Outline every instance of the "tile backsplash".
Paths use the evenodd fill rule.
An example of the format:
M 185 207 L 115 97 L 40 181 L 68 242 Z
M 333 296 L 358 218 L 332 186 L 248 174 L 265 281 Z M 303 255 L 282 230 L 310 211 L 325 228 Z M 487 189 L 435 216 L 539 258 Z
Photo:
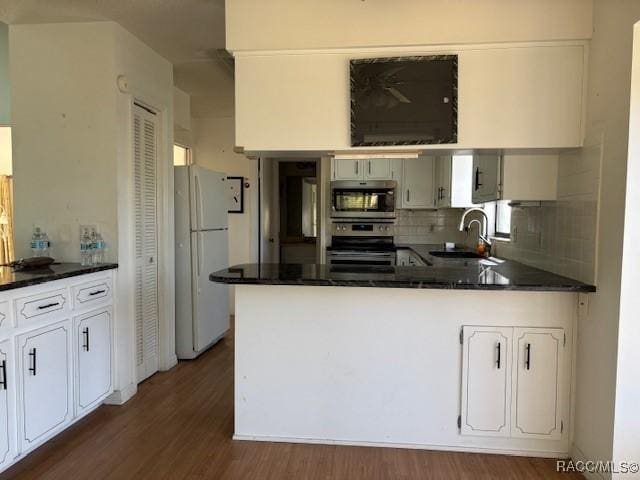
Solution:
M 466 233 L 458 231 L 458 227 L 461 216 L 464 210 L 458 209 L 443 209 L 441 210 L 397 210 L 396 230 L 395 241 L 398 244 L 435 244 L 449 242 L 464 243 L 467 237 Z
M 602 135 L 592 135 L 590 141 L 585 142 L 585 148 L 560 153 L 558 179 L 558 200 L 553 202 L 543 202 L 540 207 L 513 208 L 511 220 L 511 242 L 497 242 L 494 251 L 496 255 L 517 261 L 589 283 L 595 283 L 597 265 L 596 261 L 599 185 L 602 156 Z

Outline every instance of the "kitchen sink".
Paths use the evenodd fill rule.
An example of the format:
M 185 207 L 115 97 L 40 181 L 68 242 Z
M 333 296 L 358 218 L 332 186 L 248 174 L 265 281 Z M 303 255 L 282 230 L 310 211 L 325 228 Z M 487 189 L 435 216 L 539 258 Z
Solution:
M 484 258 L 484 256 L 479 254 L 475 252 L 467 251 L 430 251 L 429 254 L 435 257 L 445 258 L 464 259 L 464 258 L 471 259 L 476 259 Z

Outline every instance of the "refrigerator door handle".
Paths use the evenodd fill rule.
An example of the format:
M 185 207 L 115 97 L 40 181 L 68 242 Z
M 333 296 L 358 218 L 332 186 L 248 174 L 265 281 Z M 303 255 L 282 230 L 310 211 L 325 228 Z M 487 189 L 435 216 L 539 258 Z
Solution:
M 198 286 L 198 290 L 199 288 L 199 283 L 202 267 L 201 268 L 202 257 L 201 253 L 203 248 L 202 242 L 202 238 L 203 236 L 201 232 L 197 233 L 197 264 Z
M 196 221 L 194 226 L 194 230 L 199 230 L 203 227 L 202 224 L 202 217 L 201 219 L 202 211 L 202 202 L 200 181 L 199 177 L 196 173 L 194 176 L 195 188 L 195 210 Z

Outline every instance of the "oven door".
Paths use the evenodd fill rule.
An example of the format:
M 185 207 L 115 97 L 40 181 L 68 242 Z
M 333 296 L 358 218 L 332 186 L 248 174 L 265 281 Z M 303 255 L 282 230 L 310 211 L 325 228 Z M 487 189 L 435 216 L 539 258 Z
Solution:
M 396 256 L 395 252 L 383 252 L 361 251 L 335 250 L 327 252 L 327 263 L 331 265 L 375 266 L 396 266 Z
M 333 181 L 331 185 L 332 218 L 395 218 L 395 197 L 396 181 L 388 181 L 356 182 L 340 181 Z

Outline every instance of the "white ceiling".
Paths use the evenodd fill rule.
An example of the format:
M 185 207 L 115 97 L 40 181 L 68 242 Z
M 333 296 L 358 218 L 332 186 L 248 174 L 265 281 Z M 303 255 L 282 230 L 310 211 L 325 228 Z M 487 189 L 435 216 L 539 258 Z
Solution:
M 0 21 L 10 24 L 17 24 L 111 20 L 118 23 L 174 64 L 174 84 L 192 96 L 192 113 L 193 117 L 222 116 L 233 115 L 233 73 L 228 61 L 220 60 L 220 49 L 224 49 L 225 39 L 224 0 L 0 0 Z
M 176 65 L 197 60 L 205 60 L 211 57 L 217 49 L 224 48 L 225 39 L 224 20 L 224 0 L 0 0 L 0 21 L 11 24 L 88 21 L 95 20 L 112 20 L 120 24 L 163 56 Z

